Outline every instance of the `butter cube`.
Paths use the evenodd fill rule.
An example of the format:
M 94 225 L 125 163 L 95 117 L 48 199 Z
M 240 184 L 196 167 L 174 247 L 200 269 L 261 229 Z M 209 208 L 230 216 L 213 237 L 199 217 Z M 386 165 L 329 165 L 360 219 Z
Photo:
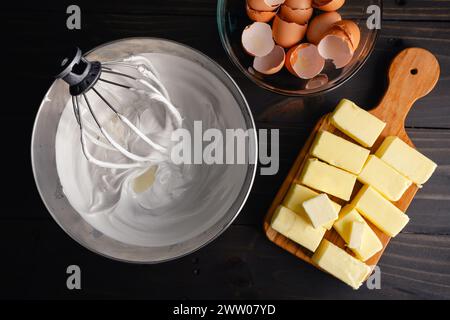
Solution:
M 337 197 L 346 201 L 350 199 L 356 180 L 356 175 L 355 175 L 343 170 L 327 164 L 316 159 L 308 159 L 299 180 L 300 183 L 314 189 Z
M 352 203 L 353 206 L 366 218 L 370 221 L 382 231 L 389 236 L 394 237 L 406 226 L 409 221 L 409 217 L 374 189 L 372 187 L 365 185 L 356 196 Z
M 347 205 L 342 209 L 340 213 L 339 218 L 335 223 L 333 227 L 349 246 L 351 240 L 352 228 L 352 224 L 355 222 L 363 223 L 365 227 L 364 233 L 362 239 L 361 246 L 357 248 L 351 248 L 353 252 L 359 260 L 365 261 L 369 259 L 383 248 L 382 244 L 378 237 L 372 229 L 354 207 Z
M 302 204 L 305 211 L 311 222 L 315 228 L 323 227 L 331 222 L 335 221 L 338 217 L 338 213 L 334 208 L 330 200 L 326 194 L 321 194 L 311 199 L 306 201 Z
M 293 184 L 290 189 L 283 202 L 283 206 L 284 206 L 302 216 L 307 217 L 307 215 L 302 205 L 306 201 L 312 199 L 320 194 L 304 186 L 296 184 Z M 335 202 L 331 201 L 334 208 L 337 214 L 341 211 L 341 206 Z M 328 230 L 330 230 L 333 226 L 334 221 L 331 222 L 323 226 Z
M 386 138 L 376 153 L 377 156 L 399 172 L 411 180 L 417 185 L 421 185 L 427 182 L 438 166 L 431 160 L 407 144 L 397 137 L 391 136 Z
M 326 131 L 319 131 L 313 144 L 311 150 L 311 155 L 332 165 L 350 172 L 356 174 L 360 173 L 369 155 L 370 151 L 340 137 Z
M 372 147 L 387 124 L 347 99 L 343 99 L 339 104 L 331 117 L 331 121 L 334 126 L 365 147 Z
M 351 249 L 360 249 L 362 244 L 362 240 L 365 232 L 365 225 L 363 222 L 357 221 L 353 221 L 351 225 L 350 239 L 349 240 L 348 247 Z
M 371 273 L 371 268 L 364 263 L 356 259 L 346 252 L 325 239 L 324 239 L 314 255 L 313 254 L 312 260 L 315 264 L 325 271 L 344 282 L 356 290 L 361 286 L 364 281 Z
M 274 214 L 271 224 L 272 228 L 286 237 L 299 244 L 309 250 L 315 252 L 324 236 L 326 229 L 322 227 L 320 228 L 314 228 L 308 220 L 308 218 L 298 214 L 283 206 L 279 206 Z
M 295 213 L 281 206 L 279 206 L 275 212 L 272 218 L 271 225 L 272 228 L 278 232 L 284 235 L 287 235 L 294 225 L 296 221 L 297 218 Z
M 412 181 L 406 178 L 380 159 L 374 155 L 370 155 L 368 160 L 358 178 L 362 183 L 370 185 L 382 194 L 388 199 L 392 201 L 398 201 L 404 193 L 411 185 Z

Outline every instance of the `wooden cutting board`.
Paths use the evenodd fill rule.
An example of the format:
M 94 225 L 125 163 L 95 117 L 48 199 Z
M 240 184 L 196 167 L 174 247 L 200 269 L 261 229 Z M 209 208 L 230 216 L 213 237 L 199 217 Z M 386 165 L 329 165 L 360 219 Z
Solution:
M 418 48 L 409 48 L 398 54 L 391 64 L 389 71 L 389 85 L 387 91 L 380 104 L 369 112 L 387 123 L 386 127 L 372 148 L 371 153 L 375 152 L 387 136 L 397 136 L 410 145 L 414 147 L 405 130 L 404 123 L 409 111 L 415 102 L 429 93 L 435 86 L 439 78 L 440 72 L 439 64 L 435 56 L 428 51 Z M 264 229 L 267 236 L 274 243 L 312 265 L 311 257 L 313 253 L 285 237 L 271 228 L 270 225 L 274 212 L 283 201 L 292 183 L 296 182 L 299 177 L 308 158 L 310 148 L 319 130 L 325 130 L 338 135 L 352 142 L 352 140 L 336 129 L 329 121 L 330 113 L 319 120 L 309 138 L 300 152 L 292 168 L 277 194 L 264 220 Z M 370 266 L 376 266 L 389 242 L 390 238 L 373 225 L 368 222 L 380 239 L 384 249 L 365 262 Z M 395 205 L 400 209 L 405 212 L 411 203 L 418 190 L 417 186 L 413 184 Z M 332 229 L 325 234 L 325 238 L 351 254 L 353 253 L 346 248 L 344 240 Z M 362 186 L 358 181 L 352 196 L 353 198 Z M 344 205 L 345 201 L 332 197 L 332 200 Z

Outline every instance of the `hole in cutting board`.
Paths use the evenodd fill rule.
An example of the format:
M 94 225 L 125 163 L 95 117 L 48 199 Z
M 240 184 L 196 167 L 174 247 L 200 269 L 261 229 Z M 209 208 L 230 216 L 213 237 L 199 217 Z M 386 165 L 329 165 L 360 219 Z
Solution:
M 413 75 L 417 75 L 418 73 L 418 69 L 416 68 L 412 69 L 411 68 L 410 73 Z

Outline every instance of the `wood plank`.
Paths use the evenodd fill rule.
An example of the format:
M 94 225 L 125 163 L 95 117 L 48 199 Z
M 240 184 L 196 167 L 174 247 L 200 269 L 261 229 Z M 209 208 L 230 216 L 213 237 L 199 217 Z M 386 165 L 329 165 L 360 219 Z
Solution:
M 179 260 L 159 265 L 133 265 L 115 262 L 92 253 L 78 245 L 60 230 L 56 223 L 43 221 L 37 222 L 11 221 L 3 222 L 0 234 L 0 248 L 3 258 L 1 270 L 4 275 L 0 289 L 0 298 L 125 298 L 148 299 L 335 299 L 416 299 L 423 298 L 450 299 L 450 235 L 437 236 L 410 234 L 402 234 L 392 241 L 381 261 L 381 290 L 369 290 L 364 286 L 357 292 L 341 282 L 295 258 L 266 240 L 260 228 L 245 226 L 233 226 L 217 240 L 194 254 Z M 73 264 L 79 265 L 82 271 L 82 291 L 66 290 L 66 267 Z
M 450 298 L 449 264 L 450 230 L 448 215 L 450 211 L 450 167 L 449 132 L 444 130 L 424 130 L 416 128 L 450 128 L 449 83 L 450 62 L 449 31 L 450 2 L 441 0 L 385 1 L 383 32 L 374 54 L 358 75 L 333 93 L 317 98 L 301 101 L 278 96 L 258 88 L 237 71 L 227 58 L 218 39 L 215 18 L 215 0 L 181 0 L 79 1 L 85 23 L 81 31 L 69 31 L 64 28 L 66 16 L 65 9 L 71 2 L 64 0 L 57 3 L 44 0 L 37 2 L 14 1 L 3 4 L 0 17 L 6 25 L 3 41 L 8 44 L 1 53 L 8 63 L 5 67 L 10 80 L 4 89 L 11 98 L 10 104 L 0 109 L 4 125 L 0 129 L 2 136 L 10 134 L 20 121 L 24 121 L 13 142 L 8 139 L 6 146 L 16 157 L 3 157 L 4 166 L 23 170 L 13 175 L 7 175 L 9 186 L 1 215 L 0 249 L 4 258 L 0 270 L 5 276 L 0 287 L 0 297 L 35 298 L 208 298 L 267 298 L 284 299 L 314 298 L 361 299 Z M 197 253 L 177 261 L 157 266 L 137 266 L 114 262 L 91 253 L 71 240 L 52 220 L 39 198 L 30 173 L 29 146 L 34 114 L 52 80 L 54 64 L 64 46 L 78 44 L 85 50 L 107 41 L 130 36 L 158 36 L 186 43 L 204 52 L 219 62 L 231 73 L 245 93 L 262 127 L 279 126 L 282 130 L 281 167 L 279 176 L 258 178 L 250 199 L 237 221 L 243 225 L 234 225 L 219 239 Z M 385 69 L 392 56 L 407 46 L 421 46 L 433 51 L 438 55 L 443 71 L 439 86 L 412 110 L 407 122 L 409 135 L 420 149 L 441 165 L 432 180 L 419 192 L 408 213 L 413 218 L 404 233 L 394 239 L 380 262 L 383 274 L 381 291 L 362 290 L 354 292 L 343 284 L 303 263 L 266 240 L 260 228 L 261 215 L 267 208 L 316 120 L 323 114 L 333 109 L 340 98 L 347 97 L 369 108 L 378 102 L 386 84 Z M 65 287 L 67 264 L 80 264 L 83 271 L 83 291 L 70 293 Z M 26 93 L 20 85 L 24 80 L 28 84 Z
M 413 218 L 405 230 L 409 232 L 432 234 L 450 234 L 450 220 L 448 216 L 450 209 L 450 132 L 446 130 L 414 129 L 409 129 L 408 134 L 419 150 L 436 162 L 439 166 L 436 172 L 427 184 L 418 193 L 407 213 Z M 260 226 L 262 217 L 269 207 L 278 189 L 287 175 L 297 155 L 313 128 L 308 128 L 286 124 L 279 124 L 257 123 L 258 128 L 280 130 L 280 167 L 277 176 L 262 176 L 258 174 L 249 198 L 243 210 L 235 223 L 241 225 L 253 225 Z M 23 189 L 26 201 L 22 201 L 22 194 L 14 193 L 8 195 L 11 201 L 4 203 L 0 221 L 15 219 L 52 220 L 37 192 L 31 172 L 28 148 L 22 146 L 28 146 L 31 133 L 25 130 L 18 133 L 15 141 L 7 140 L 5 146 L 17 155 L 17 158 L 6 158 L 2 162 L 10 167 L 24 168 L 24 172 L 9 180 L 13 189 Z M 21 120 L 19 116 L 4 118 L 6 123 L 15 123 Z M 0 132 L 7 135 L 7 130 L 3 127 Z M 32 122 L 26 124 L 27 129 L 32 127 Z
M 200 15 L 207 16 L 214 16 L 216 12 L 217 1 L 207 0 L 192 0 L 188 1 L 178 0 L 152 0 L 151 2 L 140 0 L 131 0 L 124 2 L 118 1 L 98 0 L 94 2 L 86 0 L 76 1 L 84 13 L 94 12 L 118 14 L 139 15 L 167 15 L 196 16 Z M 384 3 L 383 17 L 386 20 L 445 21 L 450 21 L 450 5 L 448 1 L 444 0 L 386 0 Z M 65 9 L 73 3 L 68 0 L 58 1 L 58 3 L 48 0 L 28 3 L 26 5 L 22 2 L 8 2 L 1 7 L 6 12 L 16 12 L 19 10 L 22 12 L 45 12 L 65 14 Z M 360 0 L 347 0 L 347 3 L 342 10 L 349 13 L 359 13 Z
M 437 57 L 441 65 L 441 76 L 437 86 L 429 95 L 417 102 L 407 117 L 406 127 L 450 128 L 450 107 L 447 102 L 450 98 L 448 87 L 450 86 L 450 45 L 444 45 L 450 40 L 450 23 L 422 23 L 419 28 L 412 22 L 393 23 L 389 22 L 384 24 L 382 31 L 375 50 L 369 60 L 359 73 L 342 86 L 327 94 L 310 98 L 287 98 L 280 96 L 277 101 L 251 100 L 252 105 L 258 105 L 258 109 L 254 111 L 256 118 L 261 121 L 290 122 L 307 126 L 319 119 L 321 115 L 332 111 L 341 98 L 345 97 L 356 102 L 367 109 L 374 107 L 381 98 L 387 84 L 386 74 L 389 63 L 398 52 L 409 47 L 421 47 L 433 52 Z M 411 28 L 415 30 L 411 35 Z
M 415 233 L 438 234 L 450 234 L 450 221 L 449 217 L 450 207 L 450 154 L 450 132 L 446 130 L 408 129 L 408 134 L 419 151 L 431 158 L 440 166 L 426 185 L 419 191 L 407 212 L 412 219 L 404 231 Z M 297 127 L 281 127 L 280 132 L 280 170 L 277 176 L 257 176 L 251 195 L 243 211 L 238 218 L 236 223 L 248 225 L 257 224 L 262 214 L 266 212 L 293 163 L 295 158 L 305 142 L 312 129 Z M 261 124 L 257 127 L 270 129 L 280 127 L 276 125 Z
M 386 126 L 377 141 L 370 149 L 373 155 L 387 136 L 397 136 L 405 142 L 413 146 L 412 142 L 407 135 L 404 126 L 404 121 L 412 106 L 416 101 L 425 96 L 434 88 L 438 80 L 440 72 L 440 67 L 436 58 L 428 51 L 422 49 L 410 48 L 399 53 L 391 63 L 388 74 L 389 82 L 388 88 L 379 105 L 369 112 L 385 122 Z M 310 148 L 318 132 L 324 130 L 348 138 L 330 123 L 329 115 L 326 115 L 319 120 L 295 161 L 287 177 L 281 186 L 264 219 L 264 229 L 268 238 L 282 248 L 308 263 L 314 264 L 311 259 L 312 252 L 297 244 L 271 228 L 271 222 L 276 209 L 282 204 L 287 193 L 293 183 L 297 183 L 310 153 Z M 365 262 L 369 265 L 376 265 L 381 257 L 391 238 L 377 228 L 371 225 L 383 245 L 383 249 Z M 412 185 L 395 204 L 401 210 L 405 212 L 411 203 L 418 190 L 417 185 Z M 337 246 L 352 254 L 351 250 L 348 250 L 344 241 L 335 230 L 330 230 L 325 234 L 325 238 Z M 352 198 L 353 199 L 361 186 L 356 186 Z M 340 201 L 334 197 L 331 198 L 341 204 L 349 203 Z M 416 74 L 411 74 L 412 69 L 417 70 Z
M 48 18 L 46 14 L 24 14 L 20 16 L 8 16 L 3 18 L 12 29 L 17 30 L 18 36 L 6 32 L 5 39 L 9 44 L 2 53 L 12 61 L 8 66 L 14 84 L 24 78 L 34 83 L 22 103 L 36 110 L 45 92 L 53 78 L 54 63 L 63 53 L 64 47 L 78 43 L 82 49 L 92 48 L 104 42 L 131 36 L 152 36 L 168 38 L 187 44 L 205 53 L 220 63 L 236 80 L 248 99 L 255 116 L 259 121 L 288 122 L 309 126 L 317 121 L 321 115 L 331 111 L 342 97 L 348 98 L 367 108 L 375 106 L 380 99 L 386 85 L 386 71 L 388 63 L 398 52 L 407 47 L 422 47 L 436 53 L 442 67 L 441 79 L 434 91 L 424 99 L 418 102 L 407 118 L 407 127 L 450 128 L 450 105 L 446 102 L 449 98 L 450 74 L 450 46 L 446 45 L 450 38 L 450 23 L 446 22 L 430 23 L 422 22 L 419 29 L 416 22 L 385 22 L 375 51 L 367 63 L 358 74 L 341 87 L 329 93 L 316 97 L 300 99 L 280 96 L 258 88 L 234 67 L 226 55 L 218 38 L 216 22 L 213 17 L 178 17 L 174 20 L 167 17 L 156 17 L 144 16 L 133 18 L 132 24 L 127 15 L 86 15 L 87 27 L 78 32 L 71 32 L 61 27 L 62 20 L 54 17 Z M 25 61 L 32 55 L 39 63 L 22 71 L 12 67 Z M 4 114 L 20 114 L 31 118 L 33 113 L 25 112 L 19 108 L 2 108 L 0 112 Z M 27 50 L 21 50 L 23 41 L 29 46 Z M 20 90 L 16 85 L 9 90 L 13 93 Z M 413 27 L 415 31 L 413 37 L 410 31 Z M 55 46 L 55 39 L 61 45 Z
M 450 3 L 445 0 L 388 0 L 383 2 L 384 7 L 383 18 L 391 20 L 415 20 L 419 21 L 423 20 L 444 21 L 450 21 Z

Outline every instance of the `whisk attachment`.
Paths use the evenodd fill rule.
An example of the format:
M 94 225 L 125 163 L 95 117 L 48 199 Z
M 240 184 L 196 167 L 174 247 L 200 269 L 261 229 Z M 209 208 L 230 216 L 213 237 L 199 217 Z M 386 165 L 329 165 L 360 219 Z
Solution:
M 82 94 L 92 88 L 98 80 L 100 76 L 102 67 L 100 62 L 95 61 L 91 62 L 87 60 L 82 56 L 82 51 L 78 48 L 73 48 L 62 61 L 60 66 L 61 72 L 56 77 L 62 79 L 69 84 L 69 88 L 71 96 L 76 96 Z
M 60 65 L 61 71 L 57 77 L 69 84 L 69 91 L 72 97 L 72 105 L 76 120 L 80 129 L 82 150 L 87 160 L 92 163 L 101 167 L 112 169 L 126 169 L 140 167 L 145 167 L 156 162 L 163 157 L 168 155 L 167 147 L 155 142 L 145 134 L 126 117 L 120 111 L 108 98 L 103 86 L 97 85 L 101 82 L 116 89 L 121 88 L 145 96 L 149 103 L 155 101 L 165 106 L 168 113 L 172 118 L 176 128 L 182 126 L 182 116 L 175 106 L 171 103 L 169 95 L 166 89 L 159 79 L 155 70 L 148 59 L 132 57 L 122 61 L 114 61 L 102 63 L 95 61 L 89 61 L 84 58 L 80 49 L 75 48 L 63 59 Z M 148 146 L 153 150 L 158 152 L 160 156 L 156 156 L 152 153 L 146 156 L 138 155 L 128 150 L 126 146 L 122 146 L 105 128 L 95 111 L 87 95 L 88 91 L 94 94 L 98 101 L 110 110 L 118 120 Z M 119 152 L 130 161 L 124 163 L 114 163 L 100 160 L 94 157 L 87 146 L 88 142 L 107 151 Z M 86 108 L 93 120 L 94 126 L 83 120 L 81 108 Z M 136 72 L 137 76 L 123 72 L 127 68 Z M 116 77 L 113 79 L 107 79 L 101 76 L 104 74 Z

